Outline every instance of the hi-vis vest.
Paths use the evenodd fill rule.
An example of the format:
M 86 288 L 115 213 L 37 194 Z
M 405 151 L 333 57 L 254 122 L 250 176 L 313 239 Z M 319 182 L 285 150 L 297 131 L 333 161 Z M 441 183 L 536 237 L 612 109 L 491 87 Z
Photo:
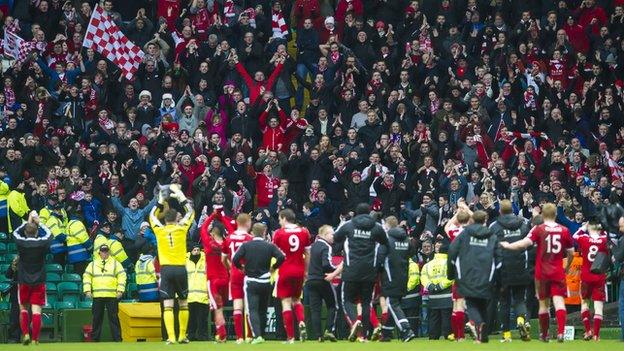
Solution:
M 158 301 L 158 282 L 154 265 L 154 257 L 150 255 L 141 255 L 135 266 L 136 281 L 138 293 L 138 298 L 140 302 L 147 302 Z
M 581 305 L 581 297 L 580 293 L 581 279 L 580 277 L 582 265 L 582 260 L 581 253 L 575 252 L 568 272 L 566 275 L 567 297 L 565 299 L 565 305 Z M 564 268 L 566 263 L 564 259 Z
M 88 233 L 86 228 L 82 222 L 78 220 L 70 220 L 67 229 L 66 241 L 67 245 L 68 263 L 74 263 L 88 261 L 90 258 L 90 242 Z
M 66 240 L 66 233 L 68 221 L 67 213 L 63 208 L 60 215 L 52 213 L 52 211 L 46 207 L 45 207 L 40 210 L 39 215 L 42 224 L 46 225 L 50 230 L 53 234 L 54 238 L 50 247 L 50 251 L 54 254 L 58 254 L 66 252 L 66 248 L 65 244 Z
M 108 238 L 102 233 L 98 233 L 95 238 L 93 244 L 93 258 L 94 260 L 99 258 L 99 250 L 100 246 L 104 244 L 108 245 Z
M 123 267 L 128 267 L 128 265 L 131 265 L 131 262 L 125 251 L 121 242 L 112 234 L 107 243 L 110 249 L 111 256 L 115 258 L 117 261 L 123 265 Z
M 193 302 L 205 304 L 209 303 L 207 286 L 206 269 L 206 261 L 204 253 L 202 251 L 200 257 L 197 263 L 194 263 L 190 258 L 190 253 L 187 254 L 186 267 L 188 278 L 188 302 L 191 303 Z
M 12 212 L 20 218 L 25 216 L 30 210 L 25 198 L 24 193 L 14 190 L 11 191 L 9 185 L 0 179 L 0 218 L 6 218 L 8 231 L 11 234 L 16 226 L 17 227 L 21 224 L 21 220 L 18 220 L 17 223 L 12 223 L 11 212 Z
M 126 277 L 125 271 L 119 262 L 117 262 L 111 255 L 104 261 L 98 257 L 88 265 L 83 275 L 83 293 L 91 292 L 94 299 L 95 298 L 115 298 L 118 292 L 121 293 L 125 292 Z

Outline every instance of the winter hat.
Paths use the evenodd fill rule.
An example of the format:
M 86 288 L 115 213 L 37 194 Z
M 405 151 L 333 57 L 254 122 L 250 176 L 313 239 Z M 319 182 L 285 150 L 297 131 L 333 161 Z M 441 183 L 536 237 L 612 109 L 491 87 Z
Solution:
M 150 91 L 146 90 L 142 90 L 139 95 L 139 99 L 140 98 L 143 96 L 148 96 L 150 100 L 152 99 L 152 95 L 151 95 Z

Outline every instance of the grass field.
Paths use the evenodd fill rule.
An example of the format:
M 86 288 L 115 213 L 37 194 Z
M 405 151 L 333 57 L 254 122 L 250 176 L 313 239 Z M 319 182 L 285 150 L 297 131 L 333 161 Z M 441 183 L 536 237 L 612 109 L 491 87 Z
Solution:
M 94 343 L 90 344 L 80 343 L 56 343 L 42 344 L 35 346 L 31 345 L 27 348 L 19 344 L 4 345 L 0 347 L 3 351 L 24 350 L 31 348 L 42 351 L 80 351 L 84 350 L 95 351 L 113 351 L 117 350 L 142 351 L 148 349 L 152 351 L 168 350 L 203 351 L 207 349 L 217 350 L 280 350 L 314 351 L 335 350 L 348 351 L 352 350 L 363 351 L 367 350 L 376 351 L 382 349 L 386 351 L 411 349 L 415 350 L 424 349 L 433 351 L 440 350 L 456 351 L 461 350 L 524 350 L 528 351 L 545 350 L 565 350 L 592 349 L 597 351 L 624 350 L 624 343 L 619 341 L 607 340 L 597 343 L 593 342 L 575 341 L 560 344 L 553 342 L 546 344 L 536 341 L 526 343 L 519 341 L 503 344 L 496 341 L 486 344 L 476 345 L 469 341 L 459 344 L 446 341 L 431 341 L 423 339 L 419 339 L 406 344 L 396 341 L 388 343 L 379 343 L 373 342 L 364 344 L 343 342 L 335 343 L 322 343 L 314 342 L 298 343 L 291 345 L 285 345 L 280 342 L 267 342 L 261 345 L 237 345 L 233 342 L 218 345 L 211 342 L 196 342 L 186 345 L 166 345 L 162 343 Z

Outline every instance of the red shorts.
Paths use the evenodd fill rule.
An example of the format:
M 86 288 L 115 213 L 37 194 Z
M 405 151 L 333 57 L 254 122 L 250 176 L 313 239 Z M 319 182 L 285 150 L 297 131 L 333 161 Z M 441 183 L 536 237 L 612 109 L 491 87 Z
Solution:
M 244 277 L 243 279 L 239 279 L 235 277 L 231 277 L 230 279 L 229 286 L 229 299 L 231 300 L 240 299 L 244 299 L 244 288 L 243 290 L 244 282 Z
M 460 294 L 459 294 L 458 290 L 458 286 L 456 282 L 454 282 L 452 286 L 452 299 L 454 300 L 463 299 L 464 297 Z
M 537 296 L 539 300 L 544 300 L 556 296 L 567 297 L 567 287 L 565 281 L 543 280 L 536 280 L 535 285 Z
M 45 282 L 37 285 L 32 285 L 18 284 L 18 298 L 19 304 L 24 305 L 28 304 L 32 305 L 36 305 L 43 306 L 46 304 L 46 289 Z
M 302 294 L 303 284 L 304 280 L 303 277 L 280 277 L 279 274 L 276 285 L 277 289 L 276 296 L 281 299 L 286 298 L 301 298 Z
M 208 292 L 210 300 L 210 305 L 213 310 L 218 309 L 223 307 L 225 301 L 227 301 L 229 297 L 228 289 L 229 279 L 219 278 L 208 280 Z
M 582 299 L 590 299 L 594 301 L 606 301 L 606 281 L 591 281 L 589 282 L 581 281 L 581 295 Z

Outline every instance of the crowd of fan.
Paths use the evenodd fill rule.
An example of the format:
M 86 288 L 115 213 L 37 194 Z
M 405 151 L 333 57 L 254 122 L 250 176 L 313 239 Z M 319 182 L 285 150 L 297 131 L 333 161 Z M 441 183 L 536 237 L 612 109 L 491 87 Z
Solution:
M 351 216 L 356 203 L 367 202 L 383 216 L 396 215 L 416 239 L 435 240 L 463 197 L 472 208 L 487 211 L 491 222 L 498 216 L 498 200 L 511 199 L 515 211 L 530 219 L 533 208 L 546 200 L 559 205 L 559 221 L 575 231 L 600 203 L 621 203 L 624 172 L 622 106 L 624 1 L 394 0 L 165 0 L 101 1 L 101 5 L 132 41 L 147 53 L 133 80 L 124 79 L 116 66 L 80 44 L 96 1 L 18 0 L 3 18 L 4 28 L 35 42 L 38 50 L 22 63 L 4 60 L 0 106 L 1 195 L 9 200 L 10 219 L 27 215 L 8 194 L 24 194 L 29 209 L 51 208 L 53 212 L 81 218 L 90 232 L 106 231 L 120 240 L 133 260 L 146 240 L 154 242 L 144 222 L 157 184 L 179 183 L 198 211 L 220 205 L 229 216 L 251 211 L 255 219 L 276 228 L 278 210 L 292 207 L 314 235 L 320 224 L 336 225 Z

